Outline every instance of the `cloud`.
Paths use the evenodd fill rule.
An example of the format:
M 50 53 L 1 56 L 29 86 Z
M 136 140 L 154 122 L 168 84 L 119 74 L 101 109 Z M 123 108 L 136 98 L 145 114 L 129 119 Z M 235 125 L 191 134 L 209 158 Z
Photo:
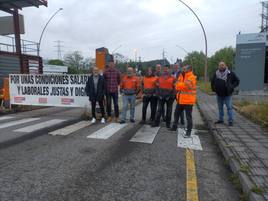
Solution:
M 185 57 L 185 53 L 174 46 L 179 44 L 189 51 L 197 50 L 199 51 L 204 50 L 204 41 L 202 31 L 198 22 L 193 14 L 182 4 L 177 0 L 141 0 L 137 1 L 133 0 L 89 0 L 70 0 L 66 1 L 62 0 L 53 1 L 51 0 L 48 7 L 32 8 L 27 8 L 22 11 L 25 17 L 26 29 L 26 33 L 23 38 L 31 40 L 38 41 L 42 30 L 45 24 L 50 17 L 57 9 L 62 7 L 64 10 L 57 14 L 47 27 L 42 41 L 41 52 L 42 56 L 46 58 L 57 58 L 55 40 L 62 40 L 65 52 L 76 50 L 82 51 L 84 55 L 94 57 L 94 50 L 99 47 L 105 46 L 111 51 L 121 45 L 123 46 L 117 51 L 133 59 L 134 57 L 133 48 L 138 49 L 139 56 L 144 60 L 160 58 L 164 48 L 167 52 L 167 58 Z M 260 22 L 259 12 L 261 11 L 261 6 L 258 1 L 247 1 L 239 0 L 235 1 L 227 0 L 185 0 L 196 12 L 204 24 L 208 36 L 209 46 L 209 55 L 213 54 L 216 50 L 225 46 L 235 45 L 235 36 L 240 30 L 244 32 L 258 32 L 258 25 Z

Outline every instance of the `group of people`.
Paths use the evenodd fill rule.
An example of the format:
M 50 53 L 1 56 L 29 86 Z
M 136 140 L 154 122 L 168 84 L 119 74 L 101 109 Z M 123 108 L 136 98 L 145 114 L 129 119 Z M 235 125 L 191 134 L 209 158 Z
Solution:
M 92 111 L 92 123 L 96 123 L 96 103 L 99 104 L 102 116 L 101 123 L 106 123 L 105 116 L 104 100 L 106 100 L 107 121 L 112 121 L 111 109 L 112 107 L 112 99 L 114 106 L 114 121 L 122 124 L 126 123 L 126 118 L 129 105 L 130 107 L 130 122 L 135 123 L 135 107 L 137 95 L 141 92 L 143 105 L 142 108 L 142 119 L 141 124 L 147 123 L 146 119 L 147 109 L 150 103 L 151 112 L 149 124 L 153 127 L 159 127 L 161 120 L 165 121 L 166 127 L 173 131 L 177 131 L 177 126 L 180 118 L 182 124 L 184 124 L 184 110 L 186 114 L 187 124 L 187 128 L 186 137 L 190 136 L 192 128 L 192 108 L 196 101 L 196 78 L 193 73 L 191 65 L 185 65 L 181 70 L 178 64 L 175 64 L 173 73 L 170 73 L 170 69 L 169 66 L 164 66 L 163 69 L 159 63 L 154 70 L 150 67 L 147 68 L 146 75 L 141 79 L 136 76 L 134 69 L 128 66 L 126 75 L 121 76 L 120 72 L 115 67 L 113 60 L 111 60 L 102 75 L 97 68 L 94 68 L 92 74 L 88 79 L 86 86 L 86 92 L 91 103 Z M 119 108 L 118 103 L 119 91 L 122 96 L 123 105 L 120 120 L 119 117 Z M 171 121 L 173 104 L 176 99 L 177 105 L 174 114 L 174 122 L 171 127 Z
M 179 123 L 184 125 L 184 114 L 186 114 L 187 128 L 184 137 L 190 137 L 193 125 L 192 116 L 193 107 L 196 103 L 197 89 L 197 82 L 196 77 L 193 72 L 192 66 L 186 64 L 180 69 L 179 65 L 175 63 L 173 73 L 170 73 L 169 65 L 162 68 L 159 63 L 154 70 L 149 66 L 145 75 L 141 80 L 137 77 L 133 68 L 128 66 L 126 75 L 121 76 L 121 74 L 115 67 L 113 60 L 111 60 L 102 75 L 97 68 L 94 68 L 91 76 L 90 76 L 86 85 L 86 92 L 92 105 L 92 123 L 96 123 L 96 102 L 99 104 L 102 116 L 101 123 L 105 123 L 105 116 L 104 101 L 106 96 L 106 102 L 107 120 L 112 122 L 112 99 L 114 106 L 114 121 L 122 124 L 126 123 L 126 119 L 128 107 L 130 105 L 130 122 L 135 123 L 135 105 L 137 96 L 141 91 L 143 104 L 142 109 L 142 117 L 141 124 L 146 124 L 147 109 L 149 105 L 151 110 L 149 124 L 153 127 L 159 127 L 161 120 L 165 122 L 166 127 L 172 131 L 176 131 Z M 212 90 L 217 93 L 217 97 L 219 109 L 219 119 L 216 123 L 223 123 L 223 108 L 224 102 L 227 106 L 229 119 L 229 126 L 233 125 L 233 119 L 231 98 L 234 88 L 238 86 L 239 80 L 233 72 L 229 71 L 224 62 L 221 62 L 218 69 L 211 82 Z M 119 117 L 119 107 L 118 105 L 119 91 L 122 96 L 123 105 L 120 120 Z M 171 126 L 173 104 L 176 100 L 176 108 L 174 112 L 174 121 Z

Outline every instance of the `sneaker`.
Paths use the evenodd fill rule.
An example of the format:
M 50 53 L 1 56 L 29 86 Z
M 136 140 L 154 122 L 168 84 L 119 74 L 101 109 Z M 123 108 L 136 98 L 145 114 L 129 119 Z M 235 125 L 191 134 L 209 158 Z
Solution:
M 138 123 L 142 125 L 146 124 L 146 121 L 143 120 Z
M 105 122 L 105 118 L 102 118 L 101 121 L 102 124 L 106 123 Z
M 150 126 L 153 127 L 159 127 L 159 123 L 154 123 Z
M 225 122 L 221 120 L 219 120 L 214 123 L 215 124 L 223 124 Z
M 112 122 L 112 117 L 108 117 L 107 121 L 110 122 Z
M 185 134 L 182 136 L 185 138 L 190 138 L 191 136 L 191 130 L 187 130 Z
M 125 124 L 127 122 L 123 120 L 119 120 L 121 121 L 118 123 L 123 124 Z
M 171 126 L 173 127 L 168 130 L 172 131 L 177 131 L 177 127 L 176 126 Z
M 92 124 L 96 123 L 96 119 L 94 118 L 92 118 L 91 123 L 94 123 Z
M 116 116 L 114 120 L 116 124 L 117 123 L 119 122 L 119 118 L 117 117 Z
M 233 126 L 233 122 L 229 122 L 228 126 L 229 124 L 229 126 Z
M 135 123 L 135 120 L 133 119 L 130 120 L 131 123 Z

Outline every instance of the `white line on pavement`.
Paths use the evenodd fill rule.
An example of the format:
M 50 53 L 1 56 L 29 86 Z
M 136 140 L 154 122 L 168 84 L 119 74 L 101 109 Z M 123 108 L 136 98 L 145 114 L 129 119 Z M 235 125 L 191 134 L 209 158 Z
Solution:
M 20 120 L 19 120 L 6 123 L 0 124 L 0 129 L 6 128 L 9 127 L 18 125 L 31 122 L 34 121 L 41 119 L 39 118 L 28 118 Z
M 57 130 L 49 133 L 51 135 L 58 135 L 65 136 L 75 132 L 81 129 L 91 125 L 92 123 L 88 121 L 81 121 L 77 123 Z
M 145 125 L 141 127 L 136 134 L 130 141 L 133 142 L 145 143 L 152 144 L 160 128 L 161 127 L 157 127 L 153 128 L 152 127 L 148 125 Z
M 21 132 L 30 133 L 44 128 L 55 125 L 59 123 L 61 123 L 65 121 L 65 120 L 58 119 L 55 119 L 47 121 L 44 122 L 29 126 L 18 129 L 13 132 Z
M 0 121 L 12 119 L 15 117 L 9 116 L 2 116 L 4 117 L 0 117 Z
M 102 139 L 107 139 L 126 126 L 128 125 L 126 124 L 122 124 L 112 123 L 107 126 L 99 130 L 88 136 L 87 137 L 87 138 Z
M 181 148 L 187 148 L 193 150 L 203 150 L 202 147 L 199 137 L 196 135 L 194 134 L 198 131 L 194 130 L 192 130 L 191 137 L 189 138 L 184 138 L 183 135 L 186 131 L 183 129 L 179 128 L 178 131 L 178 135 L 177 142 L 178 142 L 177 146 Z

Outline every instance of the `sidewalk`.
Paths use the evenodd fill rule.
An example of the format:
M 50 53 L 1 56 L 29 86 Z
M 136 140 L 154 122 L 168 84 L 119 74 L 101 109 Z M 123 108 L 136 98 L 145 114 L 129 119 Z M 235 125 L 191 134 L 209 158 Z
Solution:
M 214 123 L 218 118 L 218 110 L 215 96 L 210 96 L 199 91 L 198 96 L 198 106 L 205 120 L 213 134 L 225 158 L 228 162 L 233 172 L 240 176 L 239 177 L 244 193 L 248 195 L 251 201 L 268 201 L 268 133 L 264 132 L 259 125 L 256 124 L 234 111 L 235 115 L 234 127 L 229 127 L 226 123 L 223 125 L 215 125 Z

